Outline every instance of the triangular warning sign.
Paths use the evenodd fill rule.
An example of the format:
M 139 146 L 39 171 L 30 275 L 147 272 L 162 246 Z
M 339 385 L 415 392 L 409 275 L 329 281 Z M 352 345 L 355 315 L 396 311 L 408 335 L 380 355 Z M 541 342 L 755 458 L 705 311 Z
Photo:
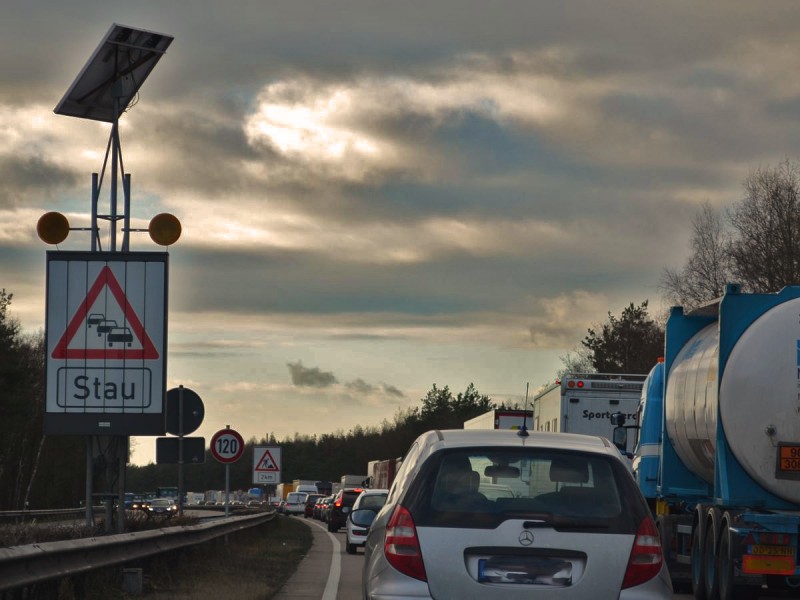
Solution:
M 128 300 L 122 288 L 109 267 L 105 265 L 73 317 L 69 322 L 65 331 L 52 353 L 52 359 L 98 359 L 102 360 L 129 359 L 143 359 L 150 360 L 159 358 L 158 352 Z M 105 287 L 110 292 L 117 305 L 108 306 L 109 299 L 107 293 L 101 308 L 94 306 Z M 88 332 L 83 337 L 77 334 L 82 328 Z M 112 313 L 118 317 L 112 319 Z
M 260 472 L 275 472 L 279 471 L 276 462 L 273 458 L 269 450 L 270 449 L 266 449 L 263 455 L 256 464 L 255 471 Z

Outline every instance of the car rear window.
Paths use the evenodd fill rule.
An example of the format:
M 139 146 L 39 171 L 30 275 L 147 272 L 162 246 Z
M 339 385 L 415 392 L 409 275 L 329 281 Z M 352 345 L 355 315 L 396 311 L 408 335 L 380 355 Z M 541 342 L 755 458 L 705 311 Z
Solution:
M 417 526 L 439 526 L 493 528 L 506 519 L 538 519 L 558 527 L 578 528 L 578 530 L 628 533 L 637 527 L 646 510 L 630 475 L 620 461 L 604 455 L 537 448 L 482 448 L 442 451 L 432 456 L 423 467 L 402 502 L 410 510 Z

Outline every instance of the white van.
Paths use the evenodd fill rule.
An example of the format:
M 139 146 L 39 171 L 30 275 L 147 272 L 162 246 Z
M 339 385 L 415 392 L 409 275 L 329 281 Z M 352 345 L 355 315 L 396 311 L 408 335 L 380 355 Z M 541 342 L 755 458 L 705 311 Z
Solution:
M 290 515 L 295 514 L 303 515 L 305 510 L 305 504 L 308 494 L 304 492 L 290 492 L 287 496 L 284 510 L 284 514 Z

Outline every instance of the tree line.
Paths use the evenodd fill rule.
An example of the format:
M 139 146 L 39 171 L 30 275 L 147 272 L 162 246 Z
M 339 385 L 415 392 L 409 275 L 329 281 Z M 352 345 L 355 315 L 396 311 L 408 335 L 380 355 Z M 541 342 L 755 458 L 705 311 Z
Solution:
M 691 309 L 721 296 L 727 282 L 738 282 L 746 292 L 774 292 L 789 284 L 800 284 L 800 178 L 797 164 L 787 160 L 775 167 L 758 167 L 743 180 L 743 198 L 723 210 L 704 204 L 693 218 L 688 261 L 679 268 L 665 267 L 659 282 L 660 291 L 672 302 Z M 0 509 L 74 507 L 85 499 L 86 441 L 82 436 L 43 436 L 45 351 L 43 333 L 25 335 L 9 312 L 13 296 L 3 288 L 0 292 Z M 344 473 L 365 474 L 368 461 L 402 456 L 416 436 L 431 428 L 460 428 L 465 421 L 494 408 L 509 408 L 478 392 L 471 383 L 464 392 L 455 394 L 447 387 L 434 385 L 416 407 L 407 408 L 375 427 L 354 426 L 350 431 L 319 435 L 300 434 L 279 441 L 270 433 L 247 441 L 244 458 L 230 467 L 232 489 L 250 488 L 252 448 L 257 445 L 280 445 L 282 449 L 282 472 L 284 482 L 299 478 L 335 481 Z M 609 310 L 607 321 L 590 327 L 577 350 L 562 357 L 563 371 L 590 371 L 616 373 L 647 373 L 663 351 L 664 315 L 650 316 L 647 299 L 637 304 L 632 302 L 616 316 Z M 127 469 L 127 490 L 143 492 L 178 482 L 177 465 L 150 465 Z M 205 464 L 184 467 L 185 489 L 195 491 L 223 488 L 225 467 L 206 454 Z

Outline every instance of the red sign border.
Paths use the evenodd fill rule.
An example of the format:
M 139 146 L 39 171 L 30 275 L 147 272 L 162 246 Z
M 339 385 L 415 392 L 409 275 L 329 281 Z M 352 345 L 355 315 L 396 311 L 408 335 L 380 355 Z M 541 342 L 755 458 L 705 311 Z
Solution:
M 244 452 L 244 441 L 242 436 L 236 431 L 232 429 L 224 429 L 215 433 L 210 442 L 210 451 L 213 457 L 219 462 L 224 464 L 228 464 L 236 462 L 240 459 Z M 216 441 L 223 435 L 227 434 L 232 435 L 239 441 L 240 449 L 238 453 L 229 459 L 225 458 L 218 454 L 215 448 Z

